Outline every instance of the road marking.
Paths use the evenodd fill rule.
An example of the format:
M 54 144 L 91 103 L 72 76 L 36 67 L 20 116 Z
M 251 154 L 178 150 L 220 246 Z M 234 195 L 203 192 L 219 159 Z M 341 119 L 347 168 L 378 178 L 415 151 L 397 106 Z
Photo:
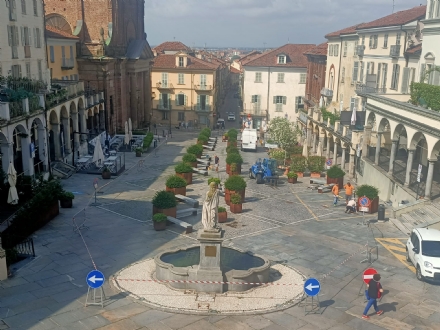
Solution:
M 407 240 L 407 238 L 376 238 L 377 241 L 384 247 L 397 259 L 402 263 L 415 274 L 416 270 L 414 266 L 410 263 L 406 261 L 406 246 L 403 242 Z
M 296 196 L 296 197 L 301 203 L 309 212 L 314 218 L 317 221 L 319 221 L 318 218 L 314 212 L 309 208 L 307 204 L 303 202 L 303 200 L 297 195 L 298 194 L 294 192 L 293 193 L 292 188 L 289 187 L 289 189 L 292 193 L 292 194 Z

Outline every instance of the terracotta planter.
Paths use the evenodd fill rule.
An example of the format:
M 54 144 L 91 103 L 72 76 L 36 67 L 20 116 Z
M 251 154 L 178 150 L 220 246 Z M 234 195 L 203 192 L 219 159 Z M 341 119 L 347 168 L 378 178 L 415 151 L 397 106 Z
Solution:
M 72 208 L 72 203 L 73 205 L 72 201 L 74 200 L 70 199 L 60 199 L 60 204 L 61 208 Z
M 242 204 L 232 204 L 231 202 L 230 207 L 231 212 L 235 214 L 242 213 Z
M 293 183 L 291 184 L 297 183 L 297 178 L 288 178 L 288 183 Z
M 142 156 L 142 152 L 140 152 L 136 151 L 136 157 L 141 157 Z
M 227 145 L 228 147 L 232 145 L 236 147 L 237 147 L 237 141 L 234 142 L 228 141 Z
M 181 195 L 186 196 L 186 187 L 176 188 L 172 188 L 166 187 L 166 191 L 172 192 L 175 195 Z
M 304 177 L 304 173 L 302 172 L 296 172 L 298 178 L 303 178 Z
M 329 178 L 327 175 L 327 184 L 333 184 L 338 185 L 339 189 L 342 189 L 343 187 L 343 177 L 339 178 Z
M 153 225 L 155 230 L 157 231 L 161 231 L 166 229 L 166 227 L 167 221 L 165 221 L 157 222 L 153 221 Z
M 167 209 L 159 209 L 153 206 L 153 215 L 158 213 L 162 213 L 168 216 L 170 216 L 176 218 L 177 213 L 176 207 L 171 208 Z
M 240 190 L 242 191 L 230 191 L 230 193 L 231 195 L 235 193 L 241 196 L 241 200 L 243 204 L 245 201 L 245 190 Z
M 236 166 L 236 170 L 238 174 L 241 174 L 241 164 L 237 164 Z
M 379 199 L 377 196 L 376 198 L 372 200 L 370 205 L 369 208 L 369 212 L 365 212 L 368 214 L 372 214 L 377 212 L 378 210 L 379 203 Z M 359 198 L 363 196 L 357 196 L 358 200 L 357 201 L 357 210 L 359 211 L 360 204 L 359 203 Z
M 230 205 L 230 198 L 231 192 L 227 189 L 225 187 L 225 201 L 227 205 Z
M 231 172 L 230 171 L 229 176 L 237 175 L 240 173 L 236 172 Z
M 230 174 L 230 169 L 231 165 L 230 164 L 226 164 L 226 173 L 229 174 Z
M 110 179 L 112 175 L 112 173 L 110 172 L 102 172 L 102 178 L 105 179 Z
M 311 178 L 320 178 L 321 177 L 321 173 L 319 172 L 311 172 Z
M 197 168 L 197 162 L 190 162 L 189 165 L 194 168 Z
M 186 180 L 187 184 L 192 184 L 192 172 L 188 173 L 176 173 L 176 175 Z
M 228 137 L 223 135 L 222 138 L 222 142 L 228 141 Z
M 203 154 L 198 154 L 197 153 L 196 158 L 201 159 L 202 155 Z
M 284 173 L 284 175 L 287 175 L 289 172 L 289 168 L 285 168 Z
M 219 212 L 218 215 L 218 221 L 219 223 L 223 223 L 227 222 L 227 213 L 226 211 L 224 212 Z

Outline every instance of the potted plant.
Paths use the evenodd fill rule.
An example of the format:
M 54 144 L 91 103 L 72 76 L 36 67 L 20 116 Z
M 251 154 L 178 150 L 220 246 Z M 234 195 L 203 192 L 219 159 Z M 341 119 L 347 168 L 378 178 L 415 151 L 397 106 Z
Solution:
M 207 144 L 209 139 L 206 135 L 200 134 L 199 135 L 197 141 L 197 143 L 201 145 L 205 145 Z
M 224 142 L 228 141 L 228 133 L 227 132 L 223 134 L 222 137 L 222 142 Z
M 179 162 L 175 167 L 175 171 L 177 176 L 179 176 L 185 179 L 188 185 L 192 183 L 192 171 L 193 171 L 192 167 L 188 164 L 184 162 Z
M 158 213 L 162 213 L 168 216 L 175 217 L 176 217 L 176 212 L 177 200 L 172 192 L 168 192 L 168 191 L 163 190 L 156 192 L 156 193 L 152 200 L 153 208 L 153 216 Z
M 230 200 L 230 208 L 231 212 L 235 214 L 243 212 L 242 211 L 242 199 L 240 195 L 236 193 L 235 193 L 231 195 Z
M 167 215 L 166 215 L 162 213 L 157 213 L 155 214 L 154 214 L 152 219 L 154 228 L 157 231 L 161 231 L 166 229 L 167 219 Z
M 221 223 L 225 223 L 227 220 L 227 212 L 225 207 L 218 206 L 218 222 Z
M 233 136 L 229 136 L 227 144 L 227 146 L 232 146 L 237 147 L 237 137 Z
M 241 200 L 244 201 L 245 199 L 245 193 L 246 183 L 244 179 L 240 176 L 238 175 L 233 175 L 235 176 L 230 176 L 225 182 L 224 187 L 225 185 L 225 201 L 229 206 L 230 198 L 231 194 L 237 193 L 241 196 Z
M 181 195 L 186 196 L 186 189 L 187 183 L 185 179 L 181 177 L 176 175 L 171 175 L 166 181 L 166 191 L 170 191 L 171 192 L 175 195 Z
M 230 168 L 231 164 L 235 164 L 237 165 L 236 170 L 239 173 L 237 174 L 241 174 L 241 166 L 243 162 L 243 159 L 239 153 L 231 153 L 227 155 L 226 160 L 226 171 L 229 175 L 230 173 Z
M 370 201 L 369 212 L 366 212 L 370 214 L 377 212 L 378 210 L 379 203 L 379 199 L 378 195 L 379 193 L 379 189 L 375 187 L 370 185 L 365 184 L 357 187 L 356 191 L 356 195 L 358 199 L 357 203 L 358 211 L 360 206 L 359 201 L 359 199 L 364 196 L 368 198 L 369 198 Z
M 302 155 L 303 147 L 304 146 L 296 145 L 295 147 L 294 145 L 291 151 L 291 156 L 300 156 Z
M 101 173 L 103 179 L 110 179 L 112 174 L 109 168 L 110 167 L 104 166 Z
M 221 180 L 218 178 L 217 178 L 212 177 L 208 179 L 208 185 L 209 185 L 213 182 L 215 182 L 217 187 L 219 187 L 221 183 Z
M 291 171 L 287 173 L 288 182 L 294 184 L 292 183 L 297 183 L 297 180 L 298 176 L 295 172 Z
M 197 168 L 197 159 L 196 155 L 189 153 L 186 154 L 182 157 L 183 162 L 188 163 L 191 167 L 196 168 Z
M 290 165 L 291 171 L 292 171 L 296 173 L 299 178 L 303 178 L 303 174 L 307 166 L 307 158 L 306 158 L 303 156 L 295 156 L 291 158 L 291 167 Z
M 238 148 L 236 146 L 230 145 L 232 146 L 228 146 L 226 149 L 227 154 L 233 153 L 237 153 L 238 155 L 239 151 Z
M 196 157 L 200 159 L 202 155 L 203 151 L 203 146 L 198 144 L 196 144 L 187 148 L 187 152 L 192 154 L 196 155 Z
M 313 178 L 320 178 L 325 165 L 325 157 L 317 156 L 310 156 L 307 161 L 308 163 L 308 169 L 310 170 L 312 179 Z
M 202 134 L 208 137 L 208 139 L 211 135 L 211 130 L 208 128 L 206 127 L 202 129 L 200 133 L 201 134 Z
M 339 166 L 335 165 L 333 165 L 327 172 L 327 184 L 337 184 L 340 190 L 341 189 L 343 188 L 343 180 L 345 173 Z
M 143 149 L 139 147 L 135 149 L 136 157 L 141 157 L 142 155 Z
M 230 166 L 229 176 L 230 174 L 230 176 L 234 175 L 238 175 L 239 174 L 238 171 L 238 167 L 236 163 L 232 163 Z
M 73 193 L 65 191 L 64 191 L 60 194 L 59 199 L 61 208 L 72 208 L 72 202 L 74 198 L 74 197 Z

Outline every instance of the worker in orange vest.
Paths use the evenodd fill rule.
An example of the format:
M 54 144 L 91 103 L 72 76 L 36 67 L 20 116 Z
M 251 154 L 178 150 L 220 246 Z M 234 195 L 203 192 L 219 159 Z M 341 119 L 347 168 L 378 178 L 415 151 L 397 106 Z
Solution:
M 335 184 L 332 189 L 332 192 L 334 196 L 334 200 L 333 205 L 336 206 L 338 202 L 339 196 L 339 188 L 338 184 Z

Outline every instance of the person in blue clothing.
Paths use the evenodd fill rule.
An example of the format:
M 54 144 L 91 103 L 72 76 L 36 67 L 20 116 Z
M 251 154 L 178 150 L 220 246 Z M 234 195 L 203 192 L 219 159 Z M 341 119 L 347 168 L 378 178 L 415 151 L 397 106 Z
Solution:
M 366 290 L 368 294 L 367 297 L 368 301 L 362 316 L 363 319 L 368 319 L 370 318 L 367 314 L 372 305 L 373 305 L 377 315 L 381 315 L 383 314 L 383 310 L 379 310 L 377 304 L 377 299 L 379 299 L 380 298 L 382 293 L 383 293 L 383 289 L 379 281 L 380 281 L 381 277 L 380 274 L 374 274 L 368 285 L 368 289 Z

